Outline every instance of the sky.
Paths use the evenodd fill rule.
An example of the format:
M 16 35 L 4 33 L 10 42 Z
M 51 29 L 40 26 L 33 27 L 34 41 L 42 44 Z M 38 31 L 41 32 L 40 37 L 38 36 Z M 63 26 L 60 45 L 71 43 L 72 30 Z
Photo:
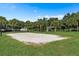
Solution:
M 9 19 L 15 18 L 19 20 L 25 21 L 30 20 L 31 21 L 35 21 L 39 18 L 48 17 L 46 18 L 53 17 L 59 17 L 57 18 L 62 19 L 65 14 L 74 12 L 78 12 L 79 10 L 79 4 L 77 3 L 0 3 L 0 16 L 3 16 L 7 18 L 5 19 L 11 20 Z

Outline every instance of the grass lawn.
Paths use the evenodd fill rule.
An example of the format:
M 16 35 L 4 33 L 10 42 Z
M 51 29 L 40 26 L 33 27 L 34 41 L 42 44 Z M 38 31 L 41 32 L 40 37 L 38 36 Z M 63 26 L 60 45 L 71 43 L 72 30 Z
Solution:
M 17 56 L 23 56 L 21 55 L 25 56 L 29 56 L 28 55 L 32 56 L 36 55 L 35 56 L 39 55 L 42 56 L 40 55 L 47 56 L 45 55 L 50 56 L 54 55 L 52 56 L 59 55 L 57 56 L 62 55 L 62 56 L 65 55 L 69 55 L 67 56 L 74 55 L 79 55 L 79 32 L 45 32 L 43 33 L 50 34 L 55 34 L 67 37 L 70 37 L 67 39 L 58 41 L 52 42 L 49 43 L 41 46 L 34 46 L 26 45 L 23 43 L 16 40 L 14 40 L 10 37 L 8 35 L 7 37 L 4 33 L 2 37 L 0 35 L 0 53 L 1 57 L 3 55 L 7 56 L 8 55 L 12 56 L 10 55 Z

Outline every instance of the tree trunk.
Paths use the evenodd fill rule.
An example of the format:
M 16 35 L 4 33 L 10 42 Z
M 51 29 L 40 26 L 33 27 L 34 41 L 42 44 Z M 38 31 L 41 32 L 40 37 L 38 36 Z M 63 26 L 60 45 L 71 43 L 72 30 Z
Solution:
M 41 31 L 41 25 L 40 24 L 39 28 L 40 26 L 39 31 Z
M 78 32 L 78 28 L 79 28 L 77 24 L 77 30 Z
M 54 28 L 55 32 L 57 31 L 56 27 L 55 30 Z
M 70 27 L 69 31 L 71 32 L 72 30 Z
M 78 28 L 78 22 L 77 25 L 77 32 L 78 30 L 79 26 Z
M 46 32 L 50 31 L 49 30 L 47 26 Z

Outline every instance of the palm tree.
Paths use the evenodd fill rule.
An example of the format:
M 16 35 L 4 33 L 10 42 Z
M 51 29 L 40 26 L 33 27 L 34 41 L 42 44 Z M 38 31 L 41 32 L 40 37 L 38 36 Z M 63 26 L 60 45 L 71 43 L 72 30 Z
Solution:
M 0 28 L 5 30 L 6 29 L 7 21 L 5 17 L 1 16 L 0 17 Z
M 14 18 L 14 19 L 8 21 L 8 26 L 10 26 L 10 27 L 13 31 L 18 30 L 24 25 L 22 25 L 24 23 L 20 21 Z M 21 24 L 21 23 L 22 23 L 22 24 Z
M 49 18 L 48 23 L 49 21 L 49 26 L 53 26 L 54 28 L 55 33 L 57 30 L 57 28 L 59 28 L 60 23 L 58 19 L 59 18 Z
M 78 25 L 78 22 L 77 22 L 75 13 L 70 14 L 68 13 L 69 14 L 65 15 L 63 19 L 69 30 L 69 31 L 73 30 L 71 29 Z

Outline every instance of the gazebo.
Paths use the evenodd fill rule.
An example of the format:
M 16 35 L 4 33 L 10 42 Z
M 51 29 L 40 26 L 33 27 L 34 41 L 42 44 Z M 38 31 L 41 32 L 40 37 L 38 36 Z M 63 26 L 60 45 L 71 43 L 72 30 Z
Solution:
M 48 32 L 50 30 L 54 29 L 54 26 L 48 26 L 46 31 Z

